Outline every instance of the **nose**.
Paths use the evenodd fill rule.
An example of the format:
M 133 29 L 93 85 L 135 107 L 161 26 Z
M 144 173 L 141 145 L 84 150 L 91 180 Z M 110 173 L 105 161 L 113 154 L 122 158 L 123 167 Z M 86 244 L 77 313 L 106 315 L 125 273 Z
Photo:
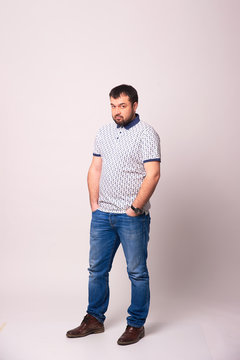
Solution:
M 120 108 L 117 108 L 116 106 L 115 111 L 115 115 L 120 115 L 121 113 L 121 112 Z

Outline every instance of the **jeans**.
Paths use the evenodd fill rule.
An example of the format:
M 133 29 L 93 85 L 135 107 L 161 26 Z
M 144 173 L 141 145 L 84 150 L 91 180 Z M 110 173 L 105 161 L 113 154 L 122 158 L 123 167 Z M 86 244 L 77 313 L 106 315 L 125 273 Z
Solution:
M 129 278 L 131 282 L 131 303 L 128 309 L 127 325 L 137 327 L 141 327 L 145 322 L 149 309 L 150 297 L 149 282 L 149 278 L 146 260 L 147 260 L 147 247 L 149 239 L 150 215 L 143 214 L 135 217 L 131 217 L 126 214 L 107 213 L 97 210 L 92 213 L 92 217 L 90 233 L 89 280 L 89 302 L 87 312 L 93 316 L 101 322 L 104 322 L 109 300 L 109 274 L 115 254 L 120 244 L 122 245 L 127 264 L 127 270 Z

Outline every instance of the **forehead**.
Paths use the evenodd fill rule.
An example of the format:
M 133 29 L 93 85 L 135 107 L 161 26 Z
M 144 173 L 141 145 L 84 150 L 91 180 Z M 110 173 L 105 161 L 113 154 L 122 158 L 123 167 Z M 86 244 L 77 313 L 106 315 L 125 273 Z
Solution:
M 110 97 L 110 100 L 111 104 L 115 105 L 119 105 L 123 103 L 128 104 L 130 103 L 129 96 L 124 94 L 121 94 L 119 98 L 115 99 L 112 97 Z

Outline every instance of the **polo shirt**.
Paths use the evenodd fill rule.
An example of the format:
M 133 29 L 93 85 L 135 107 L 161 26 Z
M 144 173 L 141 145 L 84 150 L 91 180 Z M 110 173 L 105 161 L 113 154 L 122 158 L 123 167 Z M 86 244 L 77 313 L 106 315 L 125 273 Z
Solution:
M 160 140 L 159 136 L 152 126 L 140 120 L 139 116 L 137 113 L 135 119 L 125 126 L 121 127 L 114 122 L 103 126 L 98 131 L 95 139 L 93 155 L 98 156 L 102 158 L 102 168 L 99 187 L 99 197 L 98 202 L 100 211 L 112 213 L 124 213 L 130 207 L 137 195 L 146 174 L 144 167 L 144 163 L 152 161 L 161 161 Z M 147 211 L 151 208 L 149 200 L 145 205 L 143 210 Z

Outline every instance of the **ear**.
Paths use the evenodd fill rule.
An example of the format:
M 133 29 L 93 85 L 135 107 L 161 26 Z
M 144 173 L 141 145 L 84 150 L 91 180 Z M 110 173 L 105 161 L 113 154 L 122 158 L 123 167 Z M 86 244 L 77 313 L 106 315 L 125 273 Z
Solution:
M 133 105 L 134 112 L 136 112 L 137 106 L 138 108 L 138 103 L 136 102 L 134 102 Z

